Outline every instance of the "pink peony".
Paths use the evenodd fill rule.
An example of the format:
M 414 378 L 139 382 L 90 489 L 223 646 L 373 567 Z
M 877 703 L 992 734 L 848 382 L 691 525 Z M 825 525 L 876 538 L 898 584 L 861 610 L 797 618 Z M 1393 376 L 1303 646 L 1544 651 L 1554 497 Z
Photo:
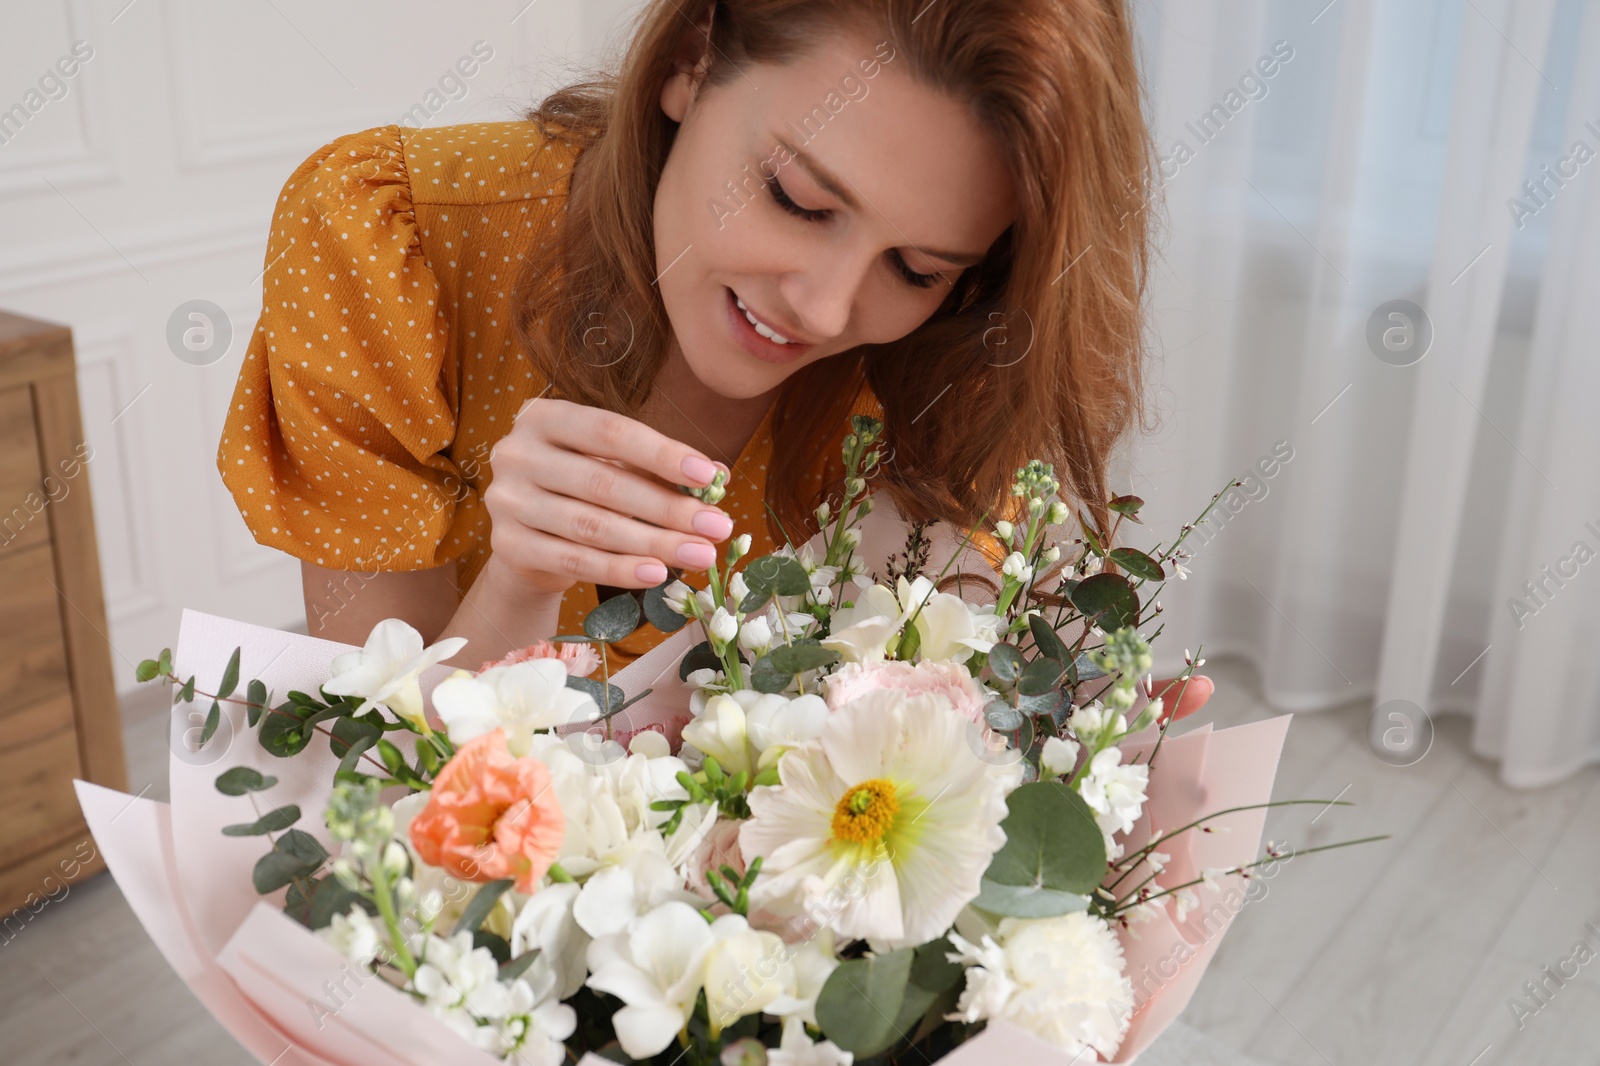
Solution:
M 540 640 L 524 648 L 514 650 L 498 661 L 485 661 L 479 669 L 479 673 L 494 667 L 514 665 L 521 662 L 538 659 L 555 659 L 562 662 L 569 676 L 586 677 L 600 665 L 598 655 L 589 644 L 576 642 L 562 642 L 558 644 L 547 640 Z
M 848 663 L 824 678 L 824 695 L 830 710 L 836 710 L 857 697 L 877 689 L 897 689 L 909 694 L 935 694 L 947 698 L 957 712 L 972 722 L 980 724 L 984 722 L 984 707 L 989 698 L 982 687 L 962 665 L 940 660 L 925 660 L 914 664 L 904 661 L 888 660 L 870 664 Z

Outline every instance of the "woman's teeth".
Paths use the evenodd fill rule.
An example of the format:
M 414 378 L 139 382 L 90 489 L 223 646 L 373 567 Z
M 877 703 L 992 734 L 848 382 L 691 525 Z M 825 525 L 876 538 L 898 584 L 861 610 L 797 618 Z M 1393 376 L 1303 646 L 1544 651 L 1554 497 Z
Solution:
M 736 303 L 747 319 L 751 323 L 758 334 L 778 344 L 786 344 L 791 343 L 788 339 L 777 333 L 754 317 L 744 305 L 741 299 L 736 296 Z

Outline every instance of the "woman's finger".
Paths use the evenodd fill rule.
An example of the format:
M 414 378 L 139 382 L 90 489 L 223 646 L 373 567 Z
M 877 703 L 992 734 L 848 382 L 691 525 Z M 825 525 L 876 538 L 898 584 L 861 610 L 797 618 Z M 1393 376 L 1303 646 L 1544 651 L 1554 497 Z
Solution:
M 1203 675 L 1192 675 L 1187 681 L 1175 680 L 1159 680 L 1154 683 L 1154 693 L 1164 698 L 1163 720 L 1177 720 L 1191 715 L 1203 707 L 1214 691 L 1214 685 L 1210 678 Z

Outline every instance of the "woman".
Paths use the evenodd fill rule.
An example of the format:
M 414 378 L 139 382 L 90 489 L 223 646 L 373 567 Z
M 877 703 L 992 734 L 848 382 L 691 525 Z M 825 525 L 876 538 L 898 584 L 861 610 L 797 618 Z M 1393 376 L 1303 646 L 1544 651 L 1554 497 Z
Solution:
M 1123 0 L 659 0 L 644 7 L 620 74 L 557 92 L 521 121 L 414 130 L 386 126 L 337 139 L 304 162 L 285 186 L 268 251 L 264 309 L 237 386 L 217 462 L 255 537 L 302 559 L 310 632 L 356 644 L 381 617 L 403 616 L 429 637 L 468 636 L 467 666 L 578 625 L 599 598 L 707 567 L 733 533 L 751 533 L 756 554 L 815 533 L 814 507 L 839 487 L 838 445 L 855 410 L 883 417 L 889 458 L 873 481 L 907 519 L 969 525 L 1005 515 L 1013 471 L 1030 456 L 1053 460 L 1080 508 L 1104 521 L 1107 455 L 1140 412 L 1140 304 L 1147 255 L 1143 205 L 1151 181 L 1129 18 Z M 705 486 L 718 466 L 731 473 L 723 508 L 709 507 L 677 488 Z M 627 658 L 662 639 L 648 625 L 618 649 Z

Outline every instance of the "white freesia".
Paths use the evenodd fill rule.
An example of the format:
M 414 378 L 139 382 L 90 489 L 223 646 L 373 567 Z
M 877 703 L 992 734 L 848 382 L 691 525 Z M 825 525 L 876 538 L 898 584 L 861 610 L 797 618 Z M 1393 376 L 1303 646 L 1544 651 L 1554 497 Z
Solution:
M 433 691 L 433 703 L 440 718 L 444 721 L 450 741 L 458 746 L 497 728 L 504 728 L 510 753 L 518 758 L 527 755 L 535 732 L 553 730 L 563 725 L 592 722 L 602 713 L 592 696 L 567 686 L 568 675 L 564 663 L 554 659 L 534 659 L 506 666 L 492 667 L 476 676 L 460 669 L 439 683 Z
M 726 914 L 717 918 L 711 927 L 713 942 L 707 952 L 703 979 L 712 1037 L 742 1017 L 762 1012 L 793 988 L 795 977 L 789 958 L 790 949 L 777 934 L 751 929 L 746 918 L 737 914 Z
M 337 655 L 331 662 L 332 678 L 321 687 L 330 695 L 361 696 L 363 701 L 355 714 L 360 715 L 379 705 L 386 707 L 391 713 L 421 730 L 427 729 L 419 678 L 422 672 L 452 656 L 467 644 L 466 638 L 452 636 L 426 648 L 419 632 L 400 618 L 387 618 L 373 627 L 363 649 Z
M 1007 556 L 1002 565 L 1002 573 L 1022 584 L 1026 584 L 1032 575 L 1033 570 L 1021 552 L 1013 551 Z
M 626 1004 L 611 1019 L 621 1048 L 634 1059 L 646 1059 L 665 1050 L 692 1016 L 702 984 L 705 956 L 714 940 L 711 928 L 693 905 L 671 901 L 642 916 L 627 932 L 615 933 L 593 941 L 586 955 L 591 974 L 587 983 L 592 988 L 618 997 Z
M 508 983 L 499 981 L 497 962 L 487 948 L 471 948 L 472 934 L 465 931 L 448 938 L 428 936 L 412 986 L 432 1012 L 480 1049 L 501 1056 L 516 1051 L 520 1060 L 544 1066 L 556 1066 L 566 1057 L 562 1042 L 577 1028 L 575 1011 L 553 998 L 554 980 L 547 968 L 531 967 L 532 980 L 521 978 Z
M 884 661 L 888 644 L 898 633 L 898 624 L 894 619 L 884 616 L 873 616 L 842 628 L 834 628 L 829 636 L 821 640 L 821 646 L 839 652 L 844 661 L 866 664 Z
M 768 1005 L 765 1013 L 787 1019 L 791 1017 L 810 1025 L 817 1025 L 815 1010 L 817 998 L 826 982 L 839 964 L 835 951 L 835 939 L 831 931 L 824 927 L 790 949 L 790 961 L 794 974 L 794 984 L 791 990 Z
M 769 1066 L 852 1066 L 854 1060 L 853 1053 L 841 1050 L 832 1041 L 813 1042 L 806 1032 L 804 1023 L 794 1016 L 785 1020 L 782 1031 L 780 1048 L 768 1050 L 766 1060 Z
M 779 761 L 781 785 L 756 787 L 748 797 L 753 816 L 741 829 L 740 844 L 745 855 L 765 855 L 763 868 L 752 889 L 752 906 L 778 914 L 829 913 L 827 925 L 844 938 L 871 938 L 875 946 L 919 945 L 942 934 L 965 902 L 977 894 L 982 874 L 1005 838 L 999 824 L 1006 814 L 1006 795 L 1020 780 L 1020 762 L 997 763 L 975 758 L 967 736 L 971 724 L 942 696 L 881 689 L 863 694 L 830 714 L 817 740 L 790 750 Z
M 678 614 L 689 616 L 688 603 L 694 594 L 695 590 L 681 580 L 675 580 L 663 589 L 662 597 L 665 605 Z
M 827 703 L 820 697 L 811 693 L 795 697 L 740 689 L 732 694 L 714 694 L 705 701 L 695 720 L 683 728 L 684 741 L 704 754 L 712 756 L 728 774 L 744 772 L 753 779 L 759 771 L 775 763 L 784 751 L 818 736 L 828 715 Z
M 999 922 L 997 938 L 985 934 L 977 944 L 954 932 L 949 938 L 957 950 L 948 957 L 968 966 L 965 987 L 951 1019 L 969 1023 L 989 1019 L 1004 1019 L 1075 1057 L 1097 1052 L 1109 1061 L 1127 1031 L 1129 1014 L 1117 1005 L 1132 1002 L 1133 989 L 1125 973 L 1121 944 L 1104 920 L 1082 911 L 1045 919 L 1004 918 Z
M 736 606 L 743 601 L 750 591 L 742 570 L 734 573 L 727 583 L 725 600 Z

